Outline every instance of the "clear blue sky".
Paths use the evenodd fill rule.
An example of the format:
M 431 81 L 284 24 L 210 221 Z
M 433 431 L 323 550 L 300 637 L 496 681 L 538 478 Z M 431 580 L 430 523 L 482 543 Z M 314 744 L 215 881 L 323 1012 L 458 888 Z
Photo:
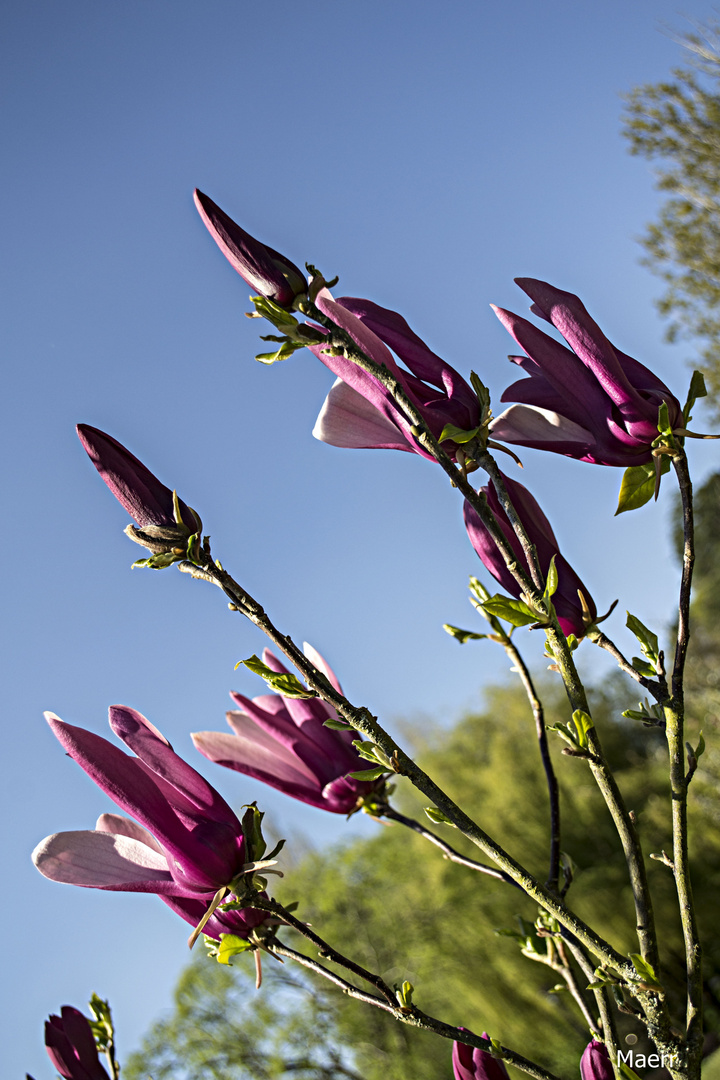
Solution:
M 465 585 L 479 566 L 463 532 L 459 501 L 438 470 L 409 454 L 340 451 L 314 442 L 309 431 L 333 378 L 309 353 L 267 370 L 254 362 L 258 324 L 244 319 L 248 289 L 222 259 L 193 209 L 190 193 L 197 184 L 249 229 L 300 264 L 308 260 L 341 278 L 340 290 L 395 307 L 462 372 L 476 367 L 497 397 L 514 375 L 505 359 L 511 342 L 488 309 L 491 301 L 525 313 L 526 299 L 512 283 L 514 275 L 538 276 L 580 294 L 613 341 L 659 371 L 683 396 L 689 347 L 668 348 L 651 302 L 660 287 L 639 264 L 635 238 L 658 204 L 645 164 L 629 158 L 619 132 L 620 92 L 666 75 L 681 51 L 662 26 L 683 27 L 674 0 L 447 1 L 315 0 L 313 4 L 167 1 L 25 0 L 5 10 L 2 51 L 4 238 L 2 248 L 5 506 L 4 584 L 6 888 L 4 894 L 3 1076 L 51 1076 L 40 1038 L 44 1017 L 65 1002 L 83 1007 L 93 989 L 111 997 L 125 1053 L 165 1006 L 185 955 L 186 928 L 158 900 L 63 887 L 43 880 L 28 862 L 31 848 L 48 832 L 91 826 L 109 802 L 58 747 L 41 718 L 44 709 L 105 734 L 108 704 L 126 703 L 143 711 L 190 757 L 189 730 L 223 727 L 230 688 L 258 694 L 263 688 L 232 666 L 264 643 L 211 589 L 177 574 L 129 571 L 138 551 L 121 535 L 128 518 L 109 496 L 76 442 L 74 423 L 85 421 L 114 433 L 201 513 L 219 557 L 297 640 L 308 639 L 333 663 L 353 701 L 367 704 L 388 723 L 450 721 L 478 701 L 484 683 L 505 677 L 506 660 L 488 648 L 460 648 L 439 629 L 444 621 L 472 624 Z M 674 588 L 666 581 L 668 497 L 632 518 L 612 520 L 619 473 L 526 452 L 524 480 L 538 495 L 570 557 L 604 609 L 614 599 L 660 628 L 669 618 Z M 235 804 L 259 798 L 275 831 L 326 843 L 343 834 L 344 824 L 208 765 L 206 773 Z M 711 469 L 717 450 L 696 451 L 700 474 Z M 609 629 L 630 649 L 618 615 Z

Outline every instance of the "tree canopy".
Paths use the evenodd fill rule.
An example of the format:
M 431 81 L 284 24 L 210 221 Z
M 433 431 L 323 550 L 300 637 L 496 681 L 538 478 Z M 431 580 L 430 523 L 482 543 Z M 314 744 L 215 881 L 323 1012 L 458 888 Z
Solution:
M 652 162 L 656 172 L 658 189 L 667 195 L 656 221 L 650 224 L 641 241 L 646 251 L 644 262 L 667 284 L 658 306 L 661 312 L 670 318 L 668 336 L 671 341 L 682 335 L 698 340 L 716 415 L 720 412 L 720 198 L 720 23 L 716 22 L 682 40 L 689 53 L 687 63 L 673 70 L 671 80 L 636 87 L 627 97 L 623 133 L 629 140 L 631 152 Z

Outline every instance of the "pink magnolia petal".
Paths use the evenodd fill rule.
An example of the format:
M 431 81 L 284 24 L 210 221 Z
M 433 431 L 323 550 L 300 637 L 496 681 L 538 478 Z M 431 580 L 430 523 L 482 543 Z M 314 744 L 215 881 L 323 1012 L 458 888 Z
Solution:
M 369 401 L 341 379 L 337 379 L 324 402 L 312 432 L 315 438 L 330 445 L 345 448 L 389 448 L 412 452 L 412 448 L 403 437 L 396 425 L 386 417 Z
M 41 842 L 32 853 L 33 862 L 41 873 L 52 880 L 81 886 L 120 891 L 161 892 L 178 893 L 178 886 L 171 876 L 165 856 L 141 841 L 130 837 L 90 831 L 71 831 L 52 835 Z
M 316 649 L 308 643 L 304 641 L 303 646 L 303 651 L 305 655 L 317 669 L 323 673 L 338 693 L 342 694 L 342 688 L 336 676 L 330 666 Z
M 122 835 L 137 840 L 156 851 L 165 857 L 162 847 L 149 832 L 140 825 L 130 819 L 120 815 L 108 813 L 103 813 L 98 819 L 96 825 L 96 831 L 103 832 L 118 836 Z
M 290 749 L 278 741 L 270 734 L 254 724 L 251 719 L 238 712 L 231 712 L 226 715 L 235 734 L 208 731 L 192 733 L 191 737 L 197 750 L 210 760 L 250 775 L 260 771 L 282 783 L 292 784 L 311 790 L 320 790 L 321 785 L 312 770 Z

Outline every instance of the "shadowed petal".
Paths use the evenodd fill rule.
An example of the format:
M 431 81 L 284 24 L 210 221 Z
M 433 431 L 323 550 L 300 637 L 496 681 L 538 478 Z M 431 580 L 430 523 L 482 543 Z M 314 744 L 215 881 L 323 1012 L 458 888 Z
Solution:
M 326 398 L 312 432 L 315 438 L 327 444 L 344 448 L 388 448 L 412 452 L 412 448 L 403 437 L 398 427 L 363 396 L 338 377 Z

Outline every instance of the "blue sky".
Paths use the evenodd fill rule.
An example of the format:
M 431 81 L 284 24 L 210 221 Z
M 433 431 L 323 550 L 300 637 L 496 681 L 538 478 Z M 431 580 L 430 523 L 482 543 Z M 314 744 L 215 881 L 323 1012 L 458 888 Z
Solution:
M 251 231 L 295 260 L 340 276 L 341 293 L 365 296 L 401 311 L 429 344 L 463 372 L 476 367 L 497 398 L 514 376 L 505 359 L 512 343 L 487 307 L 491 301 L 525 314 L 526 298 L 511 282 L 516 275 L 538 276 L 579 294 L 613 341 L 657 370 L 684 397 L 690 346 L 668 347 L 652 303 L 660 286 L 638 263 L 637 236 L 658 205 L 646 165 L 629 157 L 619 132 L 620 92 L 664 76 L 682 53 L 666 28 L 686 28 L 673 3 L 656 0 L 449 2 L 316 1 L 253 6 L 243 0 L 98 2 L 27 0 L 5 12 L 2 65 L 5 218 L 2 261 L 4 382 L 3 460 L 7 465 L 3 643 L 7 769 L 3 790 L 9 889 L 3 894 L 5 1075 L 51 1077 L 40 1034 L 44 1017 L 65 1002 L 83 1007 L 93 989 L 112 998 L 124 1052 L 165 1007 L 185 954 L 186 928 L 154 898 L 105 894 L 47 883 L 30 866 L 29 851 L 48 832 L 91 826 L 109 802 L 61 751 L 41 719 L 44 708 L 104 734 L 108 704 L 139 707 L 190 757 L 189 731 L 223 726 L 228 690 L 262 693 L 251 675 L 232 672 L 235 663 L 264 645 L 257 632 L 228 613 L 219 594 L 174 572 L 129 571 L 137 552 L 121 533 L 127 521 L 86 460 L 73 431 L 78 420 L 109 430 L 201 512 L 216 554 L 296 640 L 309 639 L 332 662 L 352 700 L 369 705 L 390 727 L 450 721 L 478 701 L 484 684 L 506 677 L 505 658 L 487 648 L 460 648 L 441 631 L 443 621 L 472 625 L 465 581 L 480 568 L 462 529 L 460 502 L 438 469 L 409 454 L 341 451 L 315 442 L 309 433 L 333 377 L 308 353 L 267 370 L 254 362 L 258 324 L 244 319 L 249 290 L 220 256 L 192 207 L 191 190 L 197 184 Z M 657 628 L 670 619 L 676 576 L 666 539 L 669 497 L 635 515 L 613 520 L 619 473 L 526 452 L 524 478 L 552 520 L 563 548 L 604 610 L 614 598 Z M 205 774 L 236 804 L 258 797 L 275 832 L 327 843 L 343 834 L 345 824 L 208 765 Z M 717 450 L 692 447 L 699 476 L 713 468 Z M 586 645 L 580 655 L 590 672 L 604 671 Z M 630 650 L 619 614 L 608 629 Z M 363 818 L 353 827 L 370 834 L 376 826 Z

